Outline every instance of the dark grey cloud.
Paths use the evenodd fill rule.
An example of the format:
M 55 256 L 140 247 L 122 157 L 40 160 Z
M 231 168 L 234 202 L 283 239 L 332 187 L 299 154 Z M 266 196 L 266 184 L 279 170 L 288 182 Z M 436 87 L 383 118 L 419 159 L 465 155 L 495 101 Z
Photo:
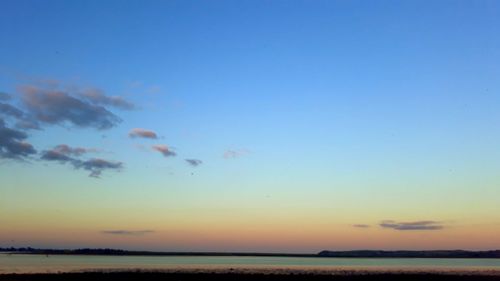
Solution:
M 82 95 L 85 98 L 90 102 L 97 105 L 103 105 L 115 107 L 124 110 L 132 110 L 137 107 L 132 103 L 119 96 L 108 96 L 104 94 L 101 90 L 96 89 L 92 89 L 84 92 Z
M 384 220 L 386 221 L 382 221 L 379 225 L 384 228 L 388 228 L 396 230 L 400 230 L 404 231 L 411 230 L 439 230 L 444 228 L 444 227 L 441 222 L 428 220 L 421 221 L 405 222 L 398 222 L 391 220 Z
M 71 157 L 59 151 L 55 150 L 49 150 L 47 151 L 43 151 L 42 154 L 41 158 L 42 160 L 53 161 L 57 161 L 61 163 L 65 163 L 69 162 L 75 165 L 79 162 L 79 160 Z
M 49 90 L 33 86 L 26 86 L 21 89 L 23 103 L 34 120 L 44 123 L 51 124 L 60 124 L 69 123 L 76 126 L 94 128 L 101 130 L 112 128 L 122 121 L 121 119 L 102 106 L 93 104 L 75 97 L 64 91 L 54 90 Z
M 202 164 L 202 161 L 197 159 L 185 159 L 186 162 L 190 165 L 196 167 Z
M 0 158 L 21 159 L 29 156 L 36 153 L 36 151 L 33 146 L 29 143 L 25 141 L 28 137 L 26 133 L 15 129 L 8 128 L 5 124 L 4 120 L 0 118 Z
M 158 137 L 156 133 L 154 131 L 141 128 L 135 128 L 131 130 L 130 131 L 128 135 L 130 136 L 128 137 L 134 138 L 138 138 L 138 137 L 142 138 L 157 139 Z
M 122 169 L 123 167 L 123 163 L 119 162 L 115 162 L 103 159 L 98 158 L 94 158 L 89 160 L 83 161 L 77 164 L 75 168 L 81 168 L 90 172 L 89 176 L 92 177 L 99 178 L 102 172 L 106 170 L 113 170 L 118 171 Z
M 116 162 L 98 158 L 94 158 L 87 160 L 83 160 L 76 158 L 76 157 L 81 155 L 90 151 L 94 151 L 93 149 L 81 148 L 74 148 L 64 144 L 62 144 L 57 146 L 50 150 L 43 151 L 41 158 L 43 160 L 52 161 L 56 161 L 62 164 L 68 163 L 76 169 L 81 169 L 86 170 L 90 172 L 89 176 L 92 177 L 99 178 L 103 171 L 108 170 L 113 170 L 118 171 L 123 168 L 123 163 L 119 162 Z
M 11 96 L 8 94 L 4 92 L 0 92 L 0 101 L 6 101 L 11 99 Z
M 34 129 L 41 129 L 36 121 L 37 120 L 32 120 L 27 114 L 20 109 L 16 107 L 9 104 L 4 103 L 0 103 L 0 115 L 1 115 L 7 118 L 14 118 L 16 121 L 16 128 L 23 129 L 23 130 Z
M 171 157 L 176 156 L 176 153 L 172 151 L 167 147 L 169 146 L 163 145 L 154 145 L 153 144 L 152 149 L 161 153 L 165 157 Z
M 370 226 L 371 225 L 363 224 L 356 224 L 352 225 L 353 227 L 358 228 L 369 228 Z
M 105 230 L 100 232 L 104 234 L 119 235 L 132 235 L 136 236 L 154 233 L 156 231 L 152 230 Z
M 9 104 L 4 103 L 0 103 L 0 114 L 1 114 L 5 116 L 10 116 L 19 119 L 24 117 L 24 112 L 17 108 Z

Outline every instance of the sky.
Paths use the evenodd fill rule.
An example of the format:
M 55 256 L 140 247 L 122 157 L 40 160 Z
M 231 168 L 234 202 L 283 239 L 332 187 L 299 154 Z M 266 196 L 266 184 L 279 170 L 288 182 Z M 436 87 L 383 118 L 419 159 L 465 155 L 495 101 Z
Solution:
M 132 250 L 282 252 L 312 253 L 322 250 L 381 249 L 500 249 L 500 25 L 500 1 L 473 1 L 320 1 L 243 0 L 192 1 L 2 0 L 0 8 L 0 246 L 59 248 L 119 248 Z

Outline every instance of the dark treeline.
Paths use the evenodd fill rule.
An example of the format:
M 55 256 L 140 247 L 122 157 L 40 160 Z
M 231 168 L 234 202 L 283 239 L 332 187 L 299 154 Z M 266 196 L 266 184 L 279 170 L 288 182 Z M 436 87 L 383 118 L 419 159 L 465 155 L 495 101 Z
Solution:
M 232 253 L 228 252 L 165 252 L 143 251 L 131 251 L 116 249 L 92 249 L 88 248 L 80 249 L 38 249 L 30 247 L 17 248 L 11 247 L 9 248 L 0 248 L 0 252 L 6 252 L 20 254 L 60 255 L 114 255 L 118 256 L 122 255 L 135 256 L 252 256 L 285 257 L 325 257 L 360 258 L 500 258 L 500 250 L 484 251 L 445 250 L 419 251 L 392 251 L 370 250 L 344 251 L 322 251 L 317 254 L 301 254 L 279 253 L 260 253 L 236 252 Z
M 323 251 L 317 254 L 320 257 L 339 257 L 352 258 L 358 257 L 373 258 L 500 258 L 500 250 L 484 251 L 447 250 L 414 251 L 392 251 L 370 250 L 361 250 L 359 251 Z
M 104 249 L 97 248 L 97 249 L 86 248 L 80 249 L 39 249 L 30 247 L 16 248 L 12 247 L 8 248 L 0 248 L 0 252 L 5 252 L 23 254 L 59 255 L 110 255 L 145 256 L 273 256 L 280 257 L 284 256 L 289 257 L 317 257 L 317 254 L 298 254 L 276 253 L 267 253 L 227 252 L 167 252 L 145 251 L 131 251 L 125 250 L 104 248 Z

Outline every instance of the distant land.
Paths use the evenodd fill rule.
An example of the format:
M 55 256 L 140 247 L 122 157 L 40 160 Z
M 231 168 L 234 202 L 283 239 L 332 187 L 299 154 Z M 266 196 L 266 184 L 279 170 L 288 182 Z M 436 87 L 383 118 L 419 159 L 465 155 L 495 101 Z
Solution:
M 482 251 L 448 250 L 410 251 L 403 250 L 399 251 L 367 250 L 339 251 L 322 251 L 316 254 L 271 253 L 230 252 L 167 252 L 145 251 L 133 251 L 114 249 L 39 249 L 28 247 L 19 248 L 11 247 L 9 248 L 0 248 L 0 252 L 6 252 L 16 254 L 62 255 L 98 255 L 121 256 L 256 256 L 279 257 L 310 257 L 333 258 L 500 258 L 500 250 Z

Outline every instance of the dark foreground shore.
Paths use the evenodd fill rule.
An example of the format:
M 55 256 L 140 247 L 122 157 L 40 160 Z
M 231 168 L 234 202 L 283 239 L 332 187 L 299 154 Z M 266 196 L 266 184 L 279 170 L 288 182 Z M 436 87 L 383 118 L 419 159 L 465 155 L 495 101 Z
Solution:
M 498 273 L 491 273 L 485 272 L 481 273 L 427 272 L 371 272 L 351 271 L 331 273 L 313 272 L 288 272 L 268 273 L 216 272 L 153 272 L 135 271 L 133 272 L 92 272 L 70 273 L 30 274 L 8 274 L 0 275 L 0 281 L 91 281 L 98 280 L 121 281 L 136 281 L 143 280 L 152 281 L 157 280 L 180 281 L 234 281 L 274 281 L 278 280 L 301 281 L 324 281 L 328 280 L 339 281 L 357 280 L 362 281 L 366 280 L 403 281 L 431 280 L 436 281 L 487 281 L 500 280 Z

